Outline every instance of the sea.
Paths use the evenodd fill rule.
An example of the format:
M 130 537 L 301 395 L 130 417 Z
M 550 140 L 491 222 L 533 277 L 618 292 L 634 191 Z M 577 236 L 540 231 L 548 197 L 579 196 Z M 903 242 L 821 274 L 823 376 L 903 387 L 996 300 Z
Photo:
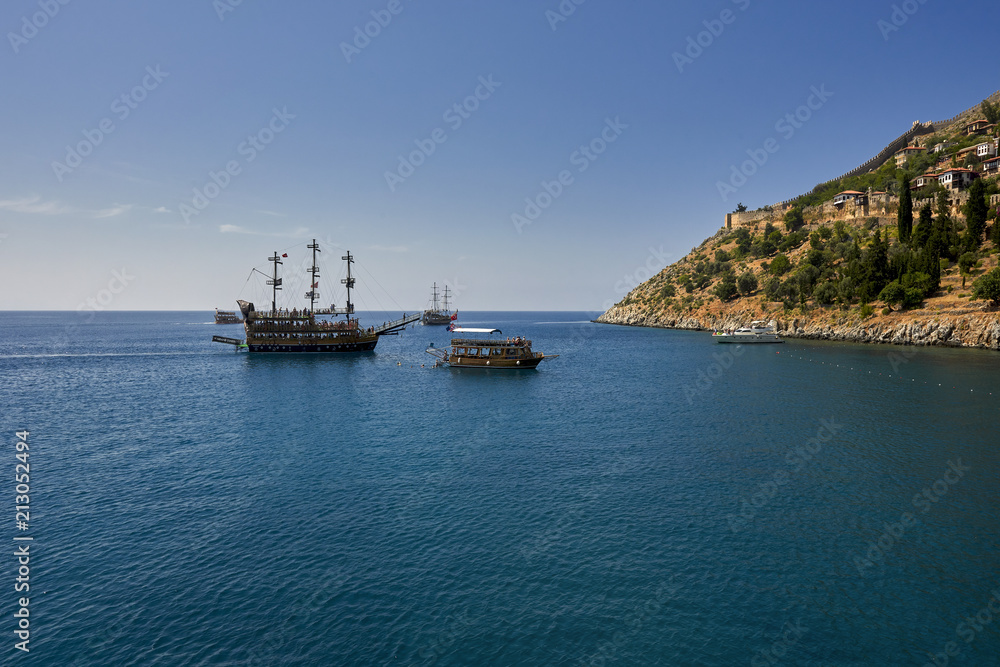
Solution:
M 240 337 L 241 325 L 215 325 L 209 312 L 89 312 L 0 313 L 3 449 L 0 458 L 4 553 L 0 560 L 0 663 L 7 665 L 568 665 L 807 665 L 999 665 L 1000 648 L 1000 354 L 989 351 L 789 340 L 783 345 L 718 346 L 708 333 L 596 325 L 585 312 L 463 312 L 461 323 L 530 338 L 536 351 L 558 356 L 533 371 L 440 369 L 424 349 L 449 343 L 446 328 L 417 326 L 381 340 L 375 352 L 345 356 L 251 355 L 210 341 L 214 334 Z M 382 323 L 400 313 L 361 313 L 362 325 Z

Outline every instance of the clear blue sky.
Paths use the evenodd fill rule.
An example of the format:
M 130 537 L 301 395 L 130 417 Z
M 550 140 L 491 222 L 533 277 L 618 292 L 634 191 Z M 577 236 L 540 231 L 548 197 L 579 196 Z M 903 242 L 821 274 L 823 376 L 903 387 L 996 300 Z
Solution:
M 822 2 L 738 0 L 681 3 L 587 0 L 563 17 L 558 0 L 473 2 L 353 1 L 182 0 L 170 2 L 7 0 L 0 9 L 2 83 L 0 162 L 0 309 L 72 309 L 102 295 L 108 309 L 206 309 L 233 306 L 251 267 L 265 267 L 273 249 L 301 256 L 309 238 L 349 248 L 389 294 L 373 287 L 383 305 L 423 308 L 432 281 L 453 286 L 461 309 L 598 309 L 714 233 L 739 201 L 754 207 L 794 196 L 863 162 L 916 121 L 947 119 L 1000 88 L 996 39 L 1000 8 L 989 2 Z M 717 185 L 771 137 L 781 148 L 726 202 Z M 792 135 L 775 124 L 824 86 L 831 94 Z M 202 211 L 184 216 L 195 195 L 230 163 L 233 170 Z M 546 208 L 528 224 L 515 225 L 511 215 L 534 215 L 524 200 L 538 196 Z M 419 148 L 435 148 L 411 173 L 398 160 Z M 388 25 L 367 27 L 376 37 L 354 41 L 375 17 Z M 701 33 L 702 48 L 677 59 Z M 323 300 L 338 300 L 331 292 L 327 275 Z M 576 152 L 590 144 L 602 154 Z M 113 277 L 124 268 L 126 287 Z

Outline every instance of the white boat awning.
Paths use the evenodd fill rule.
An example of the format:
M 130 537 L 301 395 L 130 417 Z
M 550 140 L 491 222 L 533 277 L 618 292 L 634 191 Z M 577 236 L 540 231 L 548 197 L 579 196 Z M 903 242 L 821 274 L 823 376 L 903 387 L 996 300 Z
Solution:
M 483 328 L 456 327 L 450 330 L 455 333 L 485 333 L 489 334 L 496 333 L 502 333 L 502 331 L 498 329 L 494 328 L 493 329 Z

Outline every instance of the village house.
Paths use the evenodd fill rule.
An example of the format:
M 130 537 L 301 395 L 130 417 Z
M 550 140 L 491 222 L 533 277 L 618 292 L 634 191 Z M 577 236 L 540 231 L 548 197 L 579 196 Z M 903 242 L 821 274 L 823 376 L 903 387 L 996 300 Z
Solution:
M 963 190 L 979 176 L 977 172 L 959 167 L 947 169 L 939 175 L 939 181 L 946 189 L 953 190 Z
M 984 161 L 982 165 L 984 175 L 992 175 L 1000 172 L 1000 156 L 998 156 Z
M 864 203 L 866 197 L 865 193 L 857 191 L 845 191 L 836 195 L 833 201 L 834 205 L 839 207 L 842 206 L 848 202 L 852 202 L 859 205 Z
M 992 157 L 997 155 L 997 141 L 989 141 L 976 145 L 976 155 L 981 158 L 985 158 Z
M 903 167 L 908 159 L 913 156 L 922 152 L 926 149 L 918 146 L 907 146 L 899 151 L 895 156 L 896 165 L 897 169 Z
M 965 134 L 968 136 L 984 132 L 991 125 L 986 120 L 980 119 L 966 125 L 965 130 Z
M 933 173 L 925 173 L 925 174 L 915 177 L 910 184 L 912 190 L 920 189 L 938 182 L 938 175 Z
M 933 147 L 933 151 L 935 154 L 940 153 L 944 151 L 948 148 L 953 145 L 952 142 L 942 142 L 937 144 Z
M 963 164 L 970 155 L 974 154 L 977 150 L 977 146 L 972 146 L 961 150 L 956 153 L 956 157 L 959 164 Z

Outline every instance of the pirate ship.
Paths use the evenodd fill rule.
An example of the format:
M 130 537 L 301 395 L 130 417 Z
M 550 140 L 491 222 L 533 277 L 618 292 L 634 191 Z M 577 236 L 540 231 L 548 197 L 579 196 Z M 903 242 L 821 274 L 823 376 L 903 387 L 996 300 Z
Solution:
M 432 287 L 431 308 L 424 311 L 421 321 L 422 325 L 447 325 L 457 318 L 457 312 L 451 313 L 449 306 L 449 288 L 445 284 L 443 299 L 443 308 L 439 308 L 438 290 L 435 282 Z
M 322 251 L 315 239 L 306 247 L 312 251 L 312 266 L 308 269 L 310 289 L 305 294 L 309 308 L 278 309 L 277 293 L 282 290 L 283 279 L 279 276 L 279 267 L 287 254 L 279 256 L 276 251 L 268 261 L 273 263 L 272 274 L 267 277 L 267 285 L 271 286 L 272 298 L 270 310 L 257 310 L 253 301 L 237 300 L 244 320 L 245 340 L 213 335 L 212 341 L 236 346 L 237 350 L 244 349 L 251 353 L 343 353 L 364 352 L 374 350 L 381 336 L 397 334 L 408 325 L 420 319 L 420 314 L 413 314 L 382 325 L 362 328 L 355 314 L 351 293 L 356 281 L 352 274 L 353 255 L 348 251 L 342 258 L 347 264 L 346 278 L 341 280 L 347 291 L 346 307 L 338 308 L 333 304 L 328 308 L 318 308 L 320 271 L 317 265 L 317 253 Z

